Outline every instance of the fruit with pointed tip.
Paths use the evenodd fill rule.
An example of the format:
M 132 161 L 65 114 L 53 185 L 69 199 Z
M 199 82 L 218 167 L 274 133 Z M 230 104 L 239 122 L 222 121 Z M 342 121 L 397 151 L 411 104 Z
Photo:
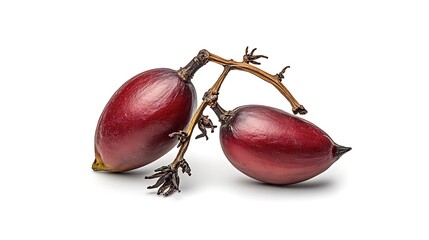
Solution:
M 223 151 L 234 167 L 248 176 L 266 183 L 282 185 L 297 183 L 313 178 L 326 170 L 347 151 L 352 149 L 337 144 L 322 130 L 315 125 L 303 119 L 275 108 L 258 105 L 247 105 L 239 107 L 228 113 L 220 129 L 220 140 Z

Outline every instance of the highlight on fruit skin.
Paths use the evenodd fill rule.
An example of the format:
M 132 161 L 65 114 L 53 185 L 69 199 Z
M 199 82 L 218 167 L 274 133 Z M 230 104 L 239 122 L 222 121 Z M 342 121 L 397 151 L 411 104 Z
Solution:
M 315 125 L 303 119 L 275 108 L 259 105 L 246 105 L 227 112 L 227 116 L 223 116 L 225 120 L 220 128 L 220 138 L 222 149 L 226 156 L 233 166 L 246 175 L 257 180 L 270 184 L 283 185 L 298 183 L 314 177 L 326 170 L 345 153 L 352 149 L 338 145 L 322 130 Z
M 130 79 L 117 90 L 104 108 L 97 125 L 95 136 L 95 160 L 92 166 L 93 170 L 98 171 L 123 172 L 141 167 L 150 163 L 164 155 L 177 144 L 177 140 L 168 136 L 173 132 L 186 127 L 196 107 L 196 92 L 192 83 L 183 79 L 174 69 L 160 68 L 143 72 Z

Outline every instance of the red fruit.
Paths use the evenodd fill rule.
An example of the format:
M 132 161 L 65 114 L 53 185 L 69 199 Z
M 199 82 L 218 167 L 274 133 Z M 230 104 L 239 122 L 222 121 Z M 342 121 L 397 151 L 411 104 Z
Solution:
M 252 178 L 271 184 L 294 184 L 309 179 L 321 173 L 330 167 L 343 154 L 352 149 L 338 145 L 322 130 L 313 124 L 307 121 L 278 109 L 257 105 L 249 105 L 240 107 L 232 111 L 232 116 L 224 122 L 220 130 L 220 137 L 222 149 L 229 160 L 237 169 Z
M 175 70 L 160 68 L 144 72 L 132 78 L 120 87 L 105 106 L 98 123 L 95 135 L 95 151 L 96 159 L 92 166 L 94 170 L 104 170 L 114 172 L 121 172 L 141 167 L 148 164 L 161 157 L 177 144 L 177 139 L 169 137 L 169 134 L 185 128 L 189 121 L 196 106 L 196 92 L 192 83 L 181 78 Z

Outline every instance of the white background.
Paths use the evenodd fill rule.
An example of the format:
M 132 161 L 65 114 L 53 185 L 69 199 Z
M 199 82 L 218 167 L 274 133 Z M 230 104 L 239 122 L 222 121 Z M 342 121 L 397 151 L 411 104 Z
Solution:
M 1 1 L 0 6 L 0 193 L 0 239 L 281 239 L 428 239 L 428 148 L 427 83 L 429 79 L 428 8 L 423 1 L 284 1 L 215 1 L 211 3 L 178 1 L 149 3 L 142 1 Z M 269 60 L 262 60 L 261 68 L 274 74 L 287 65 L 291 65 L 283 82 L 309 112 L 304 118 L 324 129 L 337 143 L 354 148 L 323 174 L 305 183 L 287 187 L 274 187 L 261 184 L 248 178 L 233 168 L 221 151 L 217 133 L 209 135 L 210 141 L 192 141 L 186 156 L 194 175 L 182 177 L 182 192 L 167 198 L 157 196 L 154 191 L 145 188 L 154 182 L 143 179 L 155 168 L 170 163 L 177 152 L 176 148 L 152 165 L 124 174 L 105 174 L 92 172 L 94 130 L 99 116 L 109 98 L 120 85 L 139 72 L 158 67 L 178 68 L 183 66 L 203 48 L 228 59 L 240 60 L 246 46 L 259 47 L 256 53 L 269 55 Z M 290 105 L 272 86 L 247 73 L 232 72 L 221 90 L 220 101 L 226 109 L 231 109 L 244 104 L 264 104 L 290 111 Z M 209 63 L 196 74 L 193 81 L 200 98 L 223 70 L 217 64 Z M 215 119 L 209 109 L 205 112 Z

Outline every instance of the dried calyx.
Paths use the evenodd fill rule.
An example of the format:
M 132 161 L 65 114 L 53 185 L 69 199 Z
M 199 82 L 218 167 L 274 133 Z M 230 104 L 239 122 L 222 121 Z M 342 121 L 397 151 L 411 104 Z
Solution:
M 163 194 L 165 196 L 171 195 L 175 191 L 180 191 L 179 187 L 180 181 L 178 174 L 178 169 L 175 169 L 170 166 L 163 166 L 155 170 L 155 174 L 150 176 L 146 176 L 145 179 L 149 179 L 158 178 L 157 182 L 154 185 L 147 187 L 149 189 L 158 188 L 157 195 Z M 179 163 L 178 168 L 182 169 L 182 173 L 187 173 L 191 177 L 191 170 L 188 164 L 184 158 Z

